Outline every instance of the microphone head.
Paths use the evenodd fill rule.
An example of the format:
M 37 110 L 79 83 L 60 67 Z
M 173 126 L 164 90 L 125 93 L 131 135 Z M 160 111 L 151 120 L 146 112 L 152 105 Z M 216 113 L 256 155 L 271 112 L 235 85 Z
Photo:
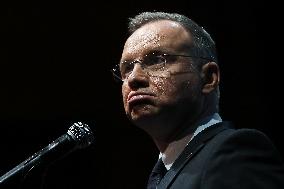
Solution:
M 94 142 L 94 136 L 88 125 L 81 122 L 76 122 L 78 123 L 74 123 L 68 130 L 67 133 L 76 143 L 76 147 L 79 148 L 84 148 L 90 145 Z

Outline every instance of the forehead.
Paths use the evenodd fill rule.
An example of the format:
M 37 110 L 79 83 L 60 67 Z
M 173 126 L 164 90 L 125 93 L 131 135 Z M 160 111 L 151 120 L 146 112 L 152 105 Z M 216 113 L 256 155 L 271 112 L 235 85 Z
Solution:
M 159 20 L 161 21 L 156 21 L 148 23 L 144 25 L 135 31 L 127 40 L 125 44 L 123 52 L 123 56 L 133 56 L 141 54 L 151 50 L 169 50 L 173 49 L 177 50 L 181 49 L 190 44 L 192 40 L 190 35 L 181 25 L 176 22 L 167 20 Z

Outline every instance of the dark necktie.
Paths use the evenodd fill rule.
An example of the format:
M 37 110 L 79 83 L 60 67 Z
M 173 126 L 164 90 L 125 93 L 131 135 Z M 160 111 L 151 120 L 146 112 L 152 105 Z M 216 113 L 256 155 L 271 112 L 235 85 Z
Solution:
M 147 189 L 156 189 L 156 187 L 160 182 L 162 178 L 163 178 L 167 171 L 166 167 L 165 167 L 163 162 L 161 158 L 160 158 L 154 167 L 149 177 L 148 183 L 147 185 Z

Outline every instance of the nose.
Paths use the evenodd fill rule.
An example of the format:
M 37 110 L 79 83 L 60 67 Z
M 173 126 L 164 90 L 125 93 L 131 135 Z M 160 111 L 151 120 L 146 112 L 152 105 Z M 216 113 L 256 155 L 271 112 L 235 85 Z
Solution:
M 136 63 L 134 66 L 132 73 L 129 76 L 127 80 L 128 82 L 129 87 L 134 90 L 140 88 L 144 88 L 149 86 L 149 76 L 142 67 L 140 63 Z

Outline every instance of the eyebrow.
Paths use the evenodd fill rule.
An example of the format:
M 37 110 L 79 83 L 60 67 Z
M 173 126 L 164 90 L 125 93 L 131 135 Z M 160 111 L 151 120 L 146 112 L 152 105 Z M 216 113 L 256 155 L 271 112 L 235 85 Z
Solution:
M 173 54 L 169 52 L 170 51 L 164 48 L 158 47 L 160 48 L 154 48 L 147 51 L 146 52 L 142 57 L 143 58 L 147 55 L 152 54 L 154 53 L 158 55 L 167 54 Z M 127 58 L 125 59 L 118 64 L 121 64 L 127 62 L 132 62 L 136 60 L 134 59 Z M 137 60 L 139 60 L 138 58 Z

